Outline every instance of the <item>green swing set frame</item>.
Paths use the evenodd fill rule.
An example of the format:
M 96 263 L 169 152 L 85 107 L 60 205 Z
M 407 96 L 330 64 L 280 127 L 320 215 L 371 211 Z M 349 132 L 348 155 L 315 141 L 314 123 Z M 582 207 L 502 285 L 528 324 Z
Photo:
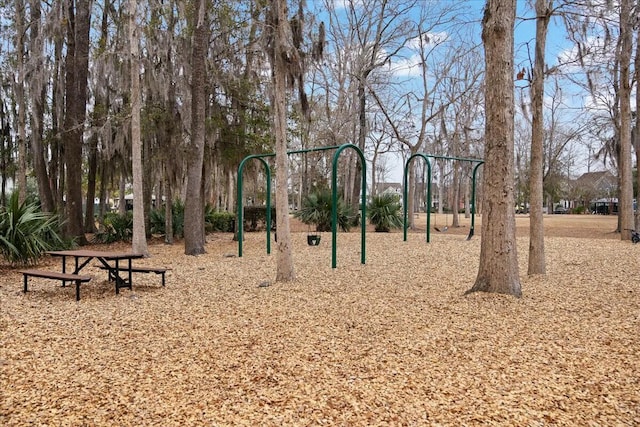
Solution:
M 404 170 L 403 195 L 403 201 L 408 200 L 408 186 L 409 168 L 412 161 L 417 158 L 422 158 L 427 166 L 427 180 L 426 199 L 427 203 L 426 230 L 426 242 L 430 243 L 431 214 L 432 204 L 432 169 L 430 159 L 435 159 L 454 160 L 458 161 L 469 162 L 474 165 L 472 175 L 471 217 L 471 221 L 470 230 L 466 240 L 470 240 L 474 236 L 475 223 L 476 191 L 477 173 L 480 166 L 484 164 L 484 159 L 434 155 L 423 153 L 416 153 L 409 157 L 405 163 Z M 405 202 L 404 216 L 403 237 L 404 241 L 407 241 L 408 218 L 409 213 L 407 207 L 408 204 Z

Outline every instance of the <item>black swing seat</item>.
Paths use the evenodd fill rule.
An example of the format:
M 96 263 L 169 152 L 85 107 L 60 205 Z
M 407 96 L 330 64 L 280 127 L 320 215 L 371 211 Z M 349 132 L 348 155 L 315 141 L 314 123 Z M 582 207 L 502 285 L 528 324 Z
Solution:
M 313 235 L 309 234 L 311 235 L 307 235 L 307 242 L 309 246 L 318 246 L 320 242 L 321 238 L 321 236 L 319 235 Z

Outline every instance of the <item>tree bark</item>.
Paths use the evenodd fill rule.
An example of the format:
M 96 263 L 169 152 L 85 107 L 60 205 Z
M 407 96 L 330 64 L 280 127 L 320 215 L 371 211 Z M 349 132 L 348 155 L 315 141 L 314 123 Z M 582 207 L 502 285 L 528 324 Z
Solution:
M 632 84 L 630 80 L 630 73 L 631 55 L 633 47 L 631 19 L 632 15 L 632 0 L 621 0 L 620 21 L 620 35 L 621 39 L 620 58 L 620 94 L 619 99 L 620 107 L 620 144 L 619 167 L 620 181 L 619 204 L 619 215 L 621 240 L 631 240 L 630 230 L 634 228 L 632 163 L 631 148 L 631 92 Z
M 636 114 L 635 117 L 634 131 L 632 135 L 632 140 L 636 157 L 636 165 L 640 165 L 640 114 Z M 640 80 L 640 43 L 636 43 L 636 51 L 634 65 L 635 63 L 634 69 L 636 85 Z M 636 86 L 635 97 L 635 102 L 636 112 L 640 112 L 640 91 Z M 635 224 L 634 230 L 640 230 L 640 209 L 636 209 Z M 640 191 L 640 173 L 638 173 L 636 179 L 637 186 L 636 199 L 638 202 Z M 640 41 L 640 25 L 636 31 L 636 39 Z
M 205 137 L 205 124 L 206 82 L 206 61 L 209 29 L 207 15 L 208 2 L 204 0 L 194 0 L 193 24 L 194 30 L 192 48 L 191 121 L 191 141 L 187 150 L 188 154 L 187 189 L 185 204 L 184 223 L 185 255 L 197 255 L 205 253 L 204 208 L 204 203 L 202 195 L 202 174 L 204 157 Z
M 544 126 L 543 117 L 545 50 L 548 25 L 551 18 L 552 0 L 536 0 L 535 8 L 536 12 L 536 37 L 535 60 L 531 90 L 532 108 L 532 124 L 531 159 L 529 180 L 530 194 L 530 227 L 528 275 L 546 274 L 543 215 L 543 186 L 544 164 Z
M 30 122 L 31 128 L 31 141 L 33 164 L 34 171 L 38 185 L 41 208 L 44 212 L 52 212 L 55 208 L 45 157 L 45 151 L 43 143 L 43 132 L 44 110 L 46 95 L 44 80 L 45 80 L 45 72 L 43 52 L 44 46 L 44 40 L 41 30 L 41 0 L 30 0 L 31 27 L 30 52 L 34 75 L 30 80 L 31 118 Z
M 25 69 L 25 58 L 26 54 L 25 49 L 25 5 L 23 0 L 18 0 L 15 2 L 16 36 L 15 44 L 16 52 L 16 67 L 17 77 L 15 87 L 16 102 L 18 110 L 18 147 L 17 170 L 17 185 L 19 202 L 21 203 L 25 201 L 27 193 L 27 182 L 26 178 L 27 172 L 26 147 L 27 143 L 26 132 L 26 113 L 27 109 Z
M 467 293 L 481 291 L 521 296 L 515 234 L 514 189 L 514 91 L 513 71 L 514 26 L 516 6 L 516 0 L 487 0 L 484 13 L 482 37 L 485 50 L 485 63 L 486 67 L 485 106 L 486 116 L 485 133 L 486 137 L 483 191 L 483 213 L 480 259 L 478 273 L 475 283 Z
M 173 198 L 173 194 L 172 183 L 167 181 L 165 184 L 165 193 L 166 197 L 164 209 L 165 209 L 165 243 L 170 245 L 174 243 L 174 232 L 172 210 Z
M 287 7 L 287 0 L 272 0 L 271 8 L 274 36 L 272 50 L 270 57 L 272 69 L 272 90 L 274 134 L 276 142 L 276 218 L 278 238 L 277 245 L 277 255 L 276 282 L 283 282 L 292 281 L 296 278 L 293 260 L 289 218 L 288 193 L 288 181 L 289 161 L 287 153 L 287 118 L 286 77 L 288 73 L 285 57 L 294 58 L 295 53 L 292 49 L 291 42 L 291 31 L 288 24 Z
M 137 25 L 136 20 L 137 0 L 129 0 L 129 32 L 128 37 L 130 45 L 131 102 L 131 117 L 132 161 L 133 187 L 133 225 L 132 248 L 133 252 L 139 253 L 145 256 L 149 256 L 146 238 L 145 226 L 142 153 L 141 128 L 140 120 L 141 100 L 140 94 L 139 55 Z
M 89 47 L 90 13 L 91 0 L 76 0 L 75 4 L 71 1 L 68 8 L 68 27 L 67 54 L 65 66 L 66 80 L 65 114 L 64 127 L 64 140 L 67 190 L 66 197 L 67 235 L 76 239 L 79 244 L 83 245 L 88 243 L 84 234 L 83 219 L 82 185 L 83 159 L 83 133 L 86 114 L 87 86 Z
M 58 37 L 54 43 L 54 58 L 52 82 L 52 94 L 51 111 L 52 133 L 53 137 L 50 143 L 51 156 L 49 173 L 51 186 L 56 210 L 62 214 L 65 212 L 63 200 L 63 191 L 66 186 L 63 163 L 64 159 L 63 155 L 64 149 L 60 136 L 64 128 L 63 117 L 64 103 L 63 72 L 63 37 Z M 57 14 L 62 18 L 63 13 L 63 2 L 56 2 L 55 6 L 57 10 Z

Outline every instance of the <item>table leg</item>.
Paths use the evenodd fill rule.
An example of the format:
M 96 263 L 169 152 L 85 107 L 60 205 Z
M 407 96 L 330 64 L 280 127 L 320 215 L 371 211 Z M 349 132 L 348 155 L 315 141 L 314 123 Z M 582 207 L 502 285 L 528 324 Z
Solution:
M 132 260 L 130 257 L 128 260 L 128 272 L 129 288 L 132 292 Z
M 66 256 L 63 255 L 62 258 L 62 273 L 65 274 L 66 272 Z M 62 287 L 65 287 L 66 285 L 66 283 L 63 279 L 62 283 Z
M 119 294 L 119 290 L 121 286 L 120 282 L 122 281 L 121 277 L 119 275 L 119 261 L 117 258 L 115 261 L 115 278 L 116 294 Z

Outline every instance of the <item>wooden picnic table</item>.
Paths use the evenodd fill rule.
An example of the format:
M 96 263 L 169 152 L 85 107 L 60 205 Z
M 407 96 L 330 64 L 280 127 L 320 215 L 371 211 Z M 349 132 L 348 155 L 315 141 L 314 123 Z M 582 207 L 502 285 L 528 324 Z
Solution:
M 51 256 L 62 258 L 62 273 L 67 274 L 66 270 L 67 258 L 74 258 L 74 270 L 72 274 L 77 275 L 91 260 L 96 259 L 101 263 L 103 268 L 108 270 L 109 278 L 115 282 L 115 286 L 116 294 L 119 294 L 120 288 L 125 288 L 132 289 L 132 274 L 133 270 L 132 263 L 133 259 L 143 258 L 144 254 L 129 252 L 116 252 L 89 250 L 79 249 L 81 250 L 73 250 L 51 251 L 45 252 Z M 126 277 L 122 277 L 120 273 L 127 273 Z M 125 261 L 121 266 L 121 261 Z M 109 261 L 113 262 L 112 265 Z

